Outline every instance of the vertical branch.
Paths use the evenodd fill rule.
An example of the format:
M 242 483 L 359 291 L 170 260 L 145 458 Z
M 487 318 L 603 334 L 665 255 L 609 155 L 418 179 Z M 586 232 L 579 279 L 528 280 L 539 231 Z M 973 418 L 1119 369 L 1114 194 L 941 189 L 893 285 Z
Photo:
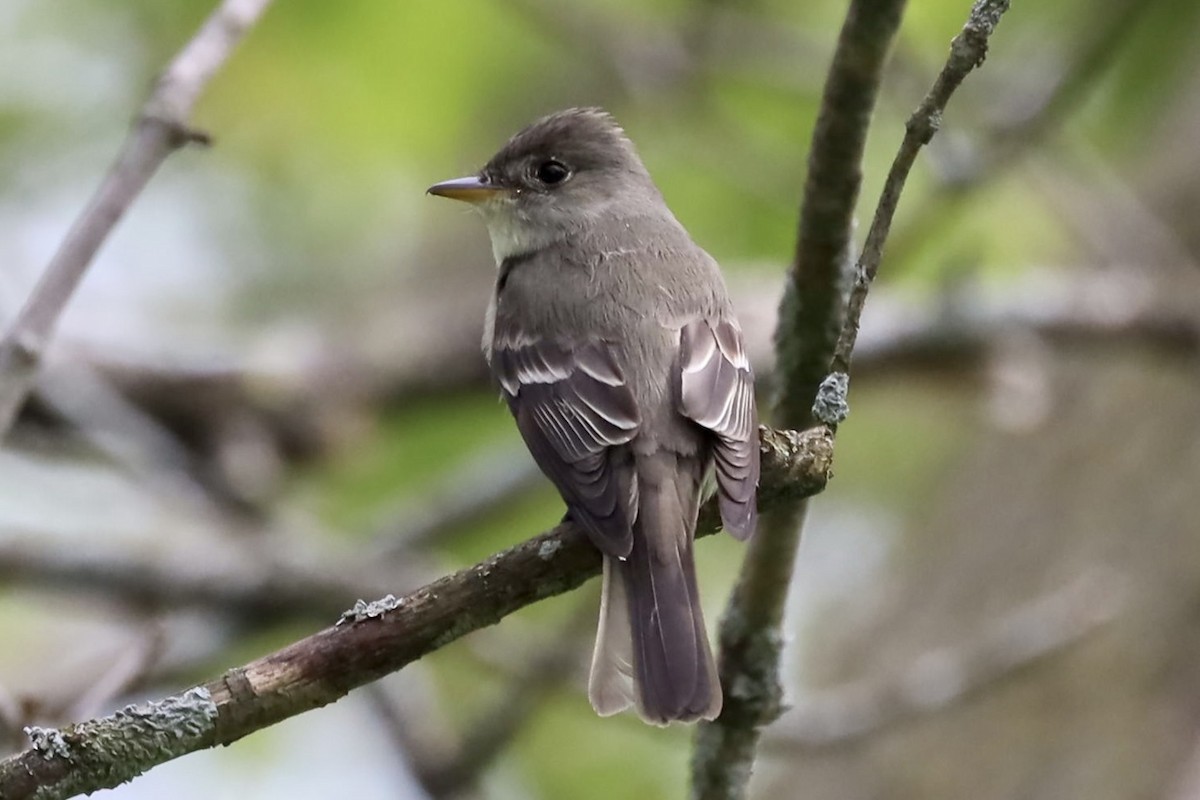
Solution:
M 801 208 L 796 251 L 786 284 L 775 337 L 777 356 L 776 423 L 801 430 L 814 424 L 809 410 L 818 385 L 825 375 L 842 322 L 845 290 L 848 283 L 854 213 L 861 185 L 861 167 L 866 138 L 886 60 L 904 8 L 904 0 L 873 2 L 858 0 L 850 5 L 831 65 L 812 142 Z
M 976 0 L 964 29 L 952 40 L 950 56 L 930 91 L 907 122 L 905 135 L 887 178 L 862 253 L 855 266 L 855 282 L 841 320 L 840 266 L 848 261 L 851 216 L 860 181 L 862 147 L 883 64 L 903 9 L 903 0 L 888 2 L 852 3 L 829 76 L 815 135 L 804 199 L 797 259 L 785 294 L 777 336 L 778 368 L 782 372 L 778 413 L 784 424 L 803 426 L 817 418 L 833 427 L 845 416 L 849 365 L 867 293 L 876 273 L 904 183 L 920 149 L 933 138 L 951 95 L 986 55 L 989 38 L 1010 0 Z M 720 718 L 699 730 L 693 768 L 694 798 L 734 798 L 744 796 L 761 728 L 780 716 L 782 692 L 778 676 L 783 608 L 806 507 L 803 500 L 767 514 L 757 540 L 753 543 L 721 627 L 722 678 L 727 704 Z M 831 364 L 833 374 L 821 380 L 822 362 Z M 863 95 L 852 101 L 844 94 L 852 86 Z M 814 406 L 801 405 L 812 401 L 817 380 L 820 384 Z
M 163 162 L 174 151 L 190 143 L 208 143 L 207 135 L 189 128 L 189 119 L 198 97 L 246 33 L 269 5 L 271 0 L 224 0 L 159 78 L 112 167 L 68 233 L 0 343 L 0 437 L 7 433 L 34 383 L 41 356 L 67 304 L 102 244 Z
M 853 0 L 840 34 L 826 85 L 810 152 L 795 259 L 787 281 L 776 338 L 778 387 L 777 421 L 800 429 L 812 424 L 810 408 L 817 387 L 826 372 L 842 322 L 843 295 L 866 136 L 886 61 L 906 0 Z M 698 729 L 692 767 L 693 797 L 714 800 L 744 796 L 762 727 L 777 718 L 782 708 L 778 671 L 783 611 L 806 505 L 801 501 L 762 516 L 758 536 L 750 543 L 740 577 L 720 627 L 721 675 L 725 698 L 722 716 Z

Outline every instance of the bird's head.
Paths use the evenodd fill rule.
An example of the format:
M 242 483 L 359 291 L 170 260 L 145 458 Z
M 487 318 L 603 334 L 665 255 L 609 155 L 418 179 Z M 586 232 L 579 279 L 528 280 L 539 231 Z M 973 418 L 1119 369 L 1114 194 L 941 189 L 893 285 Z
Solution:
M 435 184 L 427 192 L 471 203 L 481 212 L 488 228 L 497 262 L 509 257 L 530 252 L 587 227 L 602 217 L 635 213 L 644 208 L 653 208 L 661 199 L 637 153 L 622 129 L 608 113 L 596 108 L 567 109 L 541 118 L 512 137 L 476 175 Z

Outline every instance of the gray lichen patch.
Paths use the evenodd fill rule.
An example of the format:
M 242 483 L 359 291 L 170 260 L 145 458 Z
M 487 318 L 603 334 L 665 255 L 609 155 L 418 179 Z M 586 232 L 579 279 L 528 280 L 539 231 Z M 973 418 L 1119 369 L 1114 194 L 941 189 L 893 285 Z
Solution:
M 537 554 L 538 558 L 544 560 L 548 560 L 554 556 L 562 547 L 562 541 L 558 539 L 548 539 L 540 544 Z
M 70 765 L 59 782 L 38 788 L 37 800 L 68 797 L 102 788 L 111 788 L 134 778 L 153 766 L 208 746 L 212 743 L 218 711 L 209 692 L 200 686 L 161 701 L 130 705 L 110 716 L 74 725 L 61 732 L 30 729 L 29 734 L 38 748 L 40 739 L 51 749 L 53 756 L 69 760 Z
M 160 701 L 141 704 L 131 704 L 116 712 L 112 718 L 119 725 L 140 729 L 157 737 L 162 736 L 177 739 L 202 735 L 210 729 L 218 714 L 218 710 L 208 690 L 202 687 L 195 687 L 181 694 Z
M 47 756 L 55 756 L 67 759 L 71 757 L 70 747 L 63 736 L 61 731 L 55 728 L 43 728 L 36 726 L 27 726 L 23 730 L 30 740 L 32 747 Z
M 348 622 L 360 622 L 370 619 L 380 618 L 384 614 L 401 606 L 404 601 L 389 593 L 385 597 L 369 602 L 359 599 L 352 608 L 344 612 L 336 624 L 341 625 Z
M 849 413 L 849 407 L 847 399 L 849 376 L 843 372 L 835 372 L 827 376 L 820 385 L 812 410 L 813 416 L 819 421 L 828 425 L 836 425 L 845 420 Z

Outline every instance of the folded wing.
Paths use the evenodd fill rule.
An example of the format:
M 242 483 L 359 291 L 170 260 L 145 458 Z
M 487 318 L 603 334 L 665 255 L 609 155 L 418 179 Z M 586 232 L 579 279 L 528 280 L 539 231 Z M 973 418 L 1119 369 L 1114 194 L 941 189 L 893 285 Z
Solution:
M 498 330 L 493 344 L 492 366 L 522 435 L 536 462 L 564 496 L 573 518 L 582 525 L 598 548 L 607 555 L 625 557 L 632 547 L 631 525 L 637 508 L 637 479 L 629 455 L 616 446 L 631 442 L 641 421 L 634 398 L 608 345 L 600 341 L 569 345 Z
M 759 441 L 752 371 L 745 353 L 740 331 L 732 321 L 698 319 L 684 326 L 681 332 L 680 349 L 680 413 L 716 434 L 714 452 L 719 504 L 724 528 L 740 540 L 753 534 L 757 521 L 756 496 L 760 467 Z

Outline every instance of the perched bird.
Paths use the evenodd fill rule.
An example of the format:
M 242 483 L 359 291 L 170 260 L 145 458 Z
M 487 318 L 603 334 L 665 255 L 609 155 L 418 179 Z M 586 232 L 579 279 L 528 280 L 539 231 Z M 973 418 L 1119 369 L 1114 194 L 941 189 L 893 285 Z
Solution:
M 483 349 L 531 455 L 565 500 L 569 514 L 605 557 L 600 619 L 589 684 L 589 699 L 599 715 L 613 714 L 635 703 L 642 718 L 654 724 L 714 718 L 721 710 L 722 694 L 702 615 L 693 556 L 693 537 L 705 483 L 714 470 L 723 527 L 741 540 L 755 531 L 759 454 L 753 376 L 718 264 L 694 242 L 669 210 L 628 137 L 608 113 L 584 107 L 548 115 L 513 136 L 476 176 L 437 183 L 428 192 L 472 203 L 483 215 L 499 270 L 485 325 Z

